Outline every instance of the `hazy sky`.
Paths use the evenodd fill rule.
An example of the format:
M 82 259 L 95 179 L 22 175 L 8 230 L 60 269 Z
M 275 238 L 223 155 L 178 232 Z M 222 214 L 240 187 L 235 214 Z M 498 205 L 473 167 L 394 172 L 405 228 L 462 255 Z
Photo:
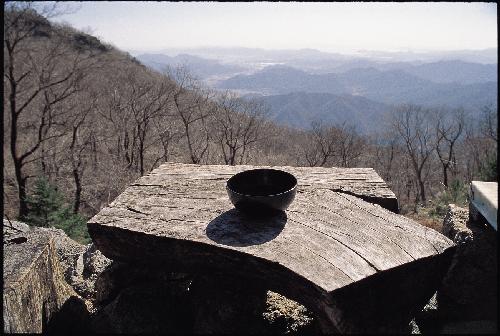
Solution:
M 67 2 L 80 8 L 76 13 L 58 17 L 56 21 L 65 21 L 80 29 L 90 27 L 94 35 L 122 49 L 148 51 L 172 48 L 207 46 L 237 46 L 282 49 L 313 48 L 325 51 L 386 50 L 414 50 L 419 51 L 434 50 L 483 49 L 497 46 L 497 3 L 364 3 L 356 2 L 348 3 L 252 2 L 248 3 L 194 2 Z

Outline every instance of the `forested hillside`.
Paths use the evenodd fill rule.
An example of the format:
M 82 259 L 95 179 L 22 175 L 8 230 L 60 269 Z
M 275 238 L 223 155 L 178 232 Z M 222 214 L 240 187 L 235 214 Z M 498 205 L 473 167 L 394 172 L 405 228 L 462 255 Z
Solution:
M 373 167 L 389 184 L 398 197 L 404 209 L 417 209 L 420 203 L 428 207 L 430 200 L 451 195 L 473 178 L 494 179 L 496 172 L 496 106 L 485 106 L 477 110 L 478 119 L 469 119 L 458 109 L 441 109 L 404 104 L 386 110 L 386 121 L 376 134 L 370 137 L 360 135 L 351 121 L 344 121 L 334 126 L 317 123 L 309 130 L 299 130 L 276 125 L 266 117 L 266 109 L 260 101 L 242 99 L 229 92 L 216 92 L 205 87 L 194 79 L 185 68 L 179 67 L 165 74 L 146 68 L 129 55 L 91 36 L 66 25 L 52 23 L 46 18 L 50 13 L 37 13 L 24 4 L 5 7 L 4 64 L 4 205 L 6 215 L 26 220 L 41 208 L 35 200 L 45 196 L 43 178 L 52 187 L 51 192 L 62 195 L 65 209 L 87 219 L 120 194 L 128 184 L 166 161 L 205 164 L 253 164 L 309 166 Z M 70 225 L 80 225 L 78 221 L 69 221 Z M 70 217 L 66 210 L 61 216 Z M 379 84 L 391 86 L 390 81 Z
M 269 112 L 268 117 L 280 124 L 287 125 L 299 129 L 310 129 L 313 122 L 323 121 L 326 124 L 333 125 L 347 123 L 355 125 L 360 133 L 367 134 L 380 131 L 384 124 L 384 115 L 391 109 L 390 105 L 381 103 L 359 96 L 355 96 L 346 94 L 342 95 L 335 95 L 327 93 L 313 93 L 297 92 L 284 95 L 256 96 L 255 98 L 269 107 Z

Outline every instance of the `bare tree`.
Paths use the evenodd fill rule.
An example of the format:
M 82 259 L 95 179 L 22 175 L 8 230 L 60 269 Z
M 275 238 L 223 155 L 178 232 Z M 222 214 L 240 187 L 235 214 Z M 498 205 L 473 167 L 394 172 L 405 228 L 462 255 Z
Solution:
M 242 164 L 246 153 L 250 145 L 262 139 L 261 130 L 264 124 L 263 113 L 264 106 L 255 101 L 250 101 L 239 98 L 230 92 L 226 92 L 217 99 L 217 107 L 215 117 L 217 128 L 214 133 L 223 155 L 224 162 L 229 165 Z
M 427 177 L 424 169 L 428 164 L 435 147 L 435 139 L 430 115 L 431 111 L 425 109 L 420 106 L 408 104 L 397 107 L 392 115 L 393 119 L 392 125 L 395 131 L 400 137 L 406 149 L 406 154 L 410 159 L 413 169 L 414 176 L 419 190 L 417 202 L 421 200 L 424 204 L 427 200 L 425 183 Z
M 491 104 L 483 107 L 481 110 L 480 129 L 482 134 L 486 137 L 496 142 L 498 141 L 497 135 L 498 131 L 498 108 L 492 108 Z
M 166 108 L 170 95 L 169 87 L 165 86 L 165 82 L 160 82 L 157 86 L 153 78 L 146 78 L 146 81 L 130 80 L 131 92 L 128 104 L 133 116 L 134 126 L 134 142 L 137 146 L 139 169 L 141 176 L 145 174 L 145 166 L 144 161 L 147 139 L 150 132 L 149 126 L 154 118 L 158 117 L 161 111 Z
M 379 167 L 378 171 L 385 181 L 389 182 L 394 178 L 393 174 L 396 166 L 395 162 L 399 157 L 400 147 L 398 144 L 398 140 L 392 132 L 387 132 L 383 134 L 378 134 L 370 140 L 374 151 L 374 166 Z
M 327 126 L 320 122 L 316 121 L 311 123 L 311 128 L 306 135 L 307 143 L 304 148 L 304 156 L 309 166 L 323 166 L 335 164 L 344 167 L 351 167 L 361 155 L 366 144 L 365 140 L 357 134 L 354 127 L 345 123 L 334 126 Z
M 455 150 L 457 141 L 458 141 L 463 131 L 465 120 L 464 112 L 462 108 L 455 110 L 445 110 L 437 111 L 436 116 L 436 137 L 435 148 L 442 167 L 443 177 L 443 183 L 446 188 L 449 183 L 448 178 L 448 171 L 451 169 L 453 176 L 456 176 L 456 166 L 457 166 Z
M 150 145 L 154 145 L 159 144 L 161 149 L 158 153 L 156 158 L 154 158 L 150 170 L 154 169 L 158 163 L 162 161 L 165 162 L 169 161 L 171 153 L 171 148 L 174 141 L 179 139 L 182 135 L 178 130 L 176 126 L 172 120 L 170 120 L 168 116 L 162 116 L 154 119 L 153 127 L 155 134 L 155 139 L 157 140 Z
M 467 120 L 465 130 L 465 137 L 462 151 L 463 158 L 466 162 L 466 176 L 468 181 L 477 178 L 485 178 L 484 174 L 484 170 L 487 166 L 496 162 L 497 158 L 497 130 L 495 126 L 497 122 L 497 111 L 489 106 L 484 106 L 480 117 L 476 120 Z
M 10 150 L 18 186 L 19 208 L 19 216 L 23 217 L 27 214 L 26 191 L 27 180 L 32 176 L 26 171 L 27 164 L 40 160 L 40 156 L 36 155 L 45 141 L 63 136 L 68 132 L 64 126 L 66 112 L 60 105 L 81 90 L 80 84 L 85 77 L 85 71 L 89 66 L 89 61 L 94 55 L 87 53 L 75 53 L 66 42 L 64 34 L 57 34 L 48 21 L 28 6 L 8 7 L 5 14 L 4 54 L 5 58 L 4 67 L 5 71 L 4 76 L 8 97 L 6 110 L 9 110 L 10 126 L 9 132 Z M 35 131 L 36 137 L 31 136 Z
M 335 151 L 338 140 L 338 132 L 332 127 L 327 127 L 322 122 L 316 121 L 311 123 L 311 130 L 307 132 L 308 145 L 304 149 L 304 155 L 309 166 L 325 166 L 330 159 L 335 155 Z
M 75 193 L 73 207 L 73 212 L 78 213 L 80 207 L 82 191 L 82 180 L 85 170 L 85 159 L 87 151 L 91 144 L 93 130 L 92 126 L 85 123 L 86 119 L 95 105 L 96 99 L 94 98 L 93 103 L 88 106 L 87 108 L 76 115 L 72 123 L 71 142 L 69 147 L 71 158 L 72 174 L 75 186 Z
M 191 162 L 196 164 L 200 162 L 206 154 L 209 147 L 210 135 L 207 126 L 207 119 L 213 115 L 214 110 L 209 103 L 212 96 L 211 90 L 202 89 L 200 85 L 185 67 L 179 67 L 169 71 L 168 76 L 172 81 L 176 81 L 177 85 L 172 95 L 173 105 L 173 112 L 178 118 L 182 124 Z
M 363 151 L 366 145 L 366 141 L 362 137 L 358 136 L 354 126 L 348 125 L 345 122 L 341 125 L 336 127 L 337 138 L 336 145 L 337 150 L 340 160 L 340 166 L 345 167 L 351 167 L 355 162 L 363 153 Z

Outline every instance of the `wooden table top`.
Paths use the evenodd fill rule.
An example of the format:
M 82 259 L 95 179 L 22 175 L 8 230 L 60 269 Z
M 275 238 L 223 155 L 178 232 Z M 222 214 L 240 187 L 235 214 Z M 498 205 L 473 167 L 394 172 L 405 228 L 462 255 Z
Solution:
M 198 165 L 166 163 L 134 182 L 114 201 L 88 222 L 89 231 L 98 248 L 109 258 L 137 262 L 150 258 L 184 266 L 188 269 L 204 268 L 229 272 L 238 270 L 256 276 L 269 277 L 275 271 L 276 278 L 290 276 L 303 280 L 320 292 L 328 293 L 374 274 L 420 259 L 439 254 L 452 245 L 450 240 L 433 230 L 375 204 L 366 202 L 362 198 L 374 200 L 384 204 L 384 199 L 395 199 L 394 195 L 372 168 L 338 168 L 272 167 L 293 173 L 298 178 L 298 190 L 295 199 L 286 212 L 272 218 L 262 219 L 249 218 L 237 211 L 230 202 L 225 187 L 226 180 L 237 172 L 257 167 L 249 166 Z

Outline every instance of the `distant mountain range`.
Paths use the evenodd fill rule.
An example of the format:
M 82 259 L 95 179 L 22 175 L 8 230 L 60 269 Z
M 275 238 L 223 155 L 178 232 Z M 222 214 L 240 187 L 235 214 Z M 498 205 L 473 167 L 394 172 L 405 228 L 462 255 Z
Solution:
M 211 76 L 218 75 L 232 74 L 246 70 L 243 67 L 231 64 L 224 64 L 216 60 L 203 58 L 201 57 L 185 54 L 180 54 L 174 57 L 172 57 L 162 54 L 140 54 L 135 57 L 142 63 L 158 71 L 164 71 L 168 67 L 176 67 L 181 65 L 185 65 L 195 75 L 203 79 Z
M 357 129 L 360 133 L 371 133 L 369 132 L 380 130 L 385 114 L 391 110 L 392 106 L 358 96 L 346 95 L 337 95 L 326 93 L 314 93 L 296 92 L 283 95 L 279 95 L 256 97 L 252 98 L 263 102 L 269 109 L 269 113 L 268 117 L 278 123 L 301 129 L 309 129 L 312 121 L 321 121 L 327 124 L 341 124 L 345 122 L 351 125 L 355 125 Z
M 354 60 L 332 67 L 323 66 L 320 71 L 315 70 L 314 73 L 339 73 L 346 72 L 353 69 L 366 68 L 374 68 L 381 71 L 400 70 L 413 75 L 422 79 L 426 79 L 436 83 L 451 83 L 468 84 L 492 81 L 497 81 L 498 76 L 497 71 L 497 64 L 483 64 L 466 62 L 459 60 L 451 60 L 427 63 L 417 62 L 396 62 L 386 63 L 376 62 L 369 60 Z
M 198 47 L 200 48 L 167 49 L 161 50 L 160 53 L 168 55 L 189 54 L 207 58 L 228 61 L 250 61 L 287 62 L 294 60 L 310 60 L 314 61 L 323 60 L 331 60 L 344 61 L 358 59 L 370 60 L 380 62 L 413 62 L 417 61 L 430 62 L 434 62 L 444 60 L 461 60 L 467 62 L 487 64 L 491 64 L 498 63 L 498 57 L 497 48 L 491 48 L 479 50 L 430 51 L 426 52 L 404 51 L 391 51 L 359 50 L 351 53 L 327 52 L 309 48 L 301 49 L 277 50 L 257 48 L 231 47 Z
M 341 73 L 317 74 L 310 74 L 298 69 L 285 66 L 272 66 L 250 75 L 238 75 L 220 82 L 217 86 L 222 89 L 245 90 L 257 92 L 264 92 L 269 95 L 282 95 L 294 92 L 327 93 L 338 95 L 348 94 L 362 97 L 388 104 L 413 103 L 427 105 L 447 105 L 451 107 L 457 107 L 461 106 L 471 109 L 476 109 L 488 103 L 496 104 L 498 88 L 496 80 L 473 84 L 441 83 L 428 80 L 402 70 L 393 70 L 383 71 L 373 68 L 357 68 Z M 431 76 L 428 69 L 433 67 L 424 68 L 423 75 Z M 483 76 L 490 78 L 489 74 L 482 73 L 475 77 Z
M 294 127 L 309 128 L 312 121 L 322 120 L 328 123 L 341 123 L 345 121 L 357 125 L 359 132 L 369 132 L 381 127 L 382 116 L 396 104 L 413 103 L 429 106 L 446 105 L 450 107 L 463 107 L 471 113 L 477 113 L 482 106 L 489 104 L 497 105 L 498 85 L 497 49 L 451 51 L 447 52 L 417 53 L 409 51 L 399 52 L 362 51 L 354 55 L 325 52 L 313 49 L 287 50 L 269 50 L 254 48 L 197 48 L 188 50 L 166 50 L 156 54 L 142 54 L 135 56 L 140 62 L 156 70 L 163 71 L 166 66 L 175 67 L 183 64 L 197 77 L 203 80 L 205 84 L 217 89 L 238 91 L 242 95 L 252 94 L 269 106 L 271 119 Z

